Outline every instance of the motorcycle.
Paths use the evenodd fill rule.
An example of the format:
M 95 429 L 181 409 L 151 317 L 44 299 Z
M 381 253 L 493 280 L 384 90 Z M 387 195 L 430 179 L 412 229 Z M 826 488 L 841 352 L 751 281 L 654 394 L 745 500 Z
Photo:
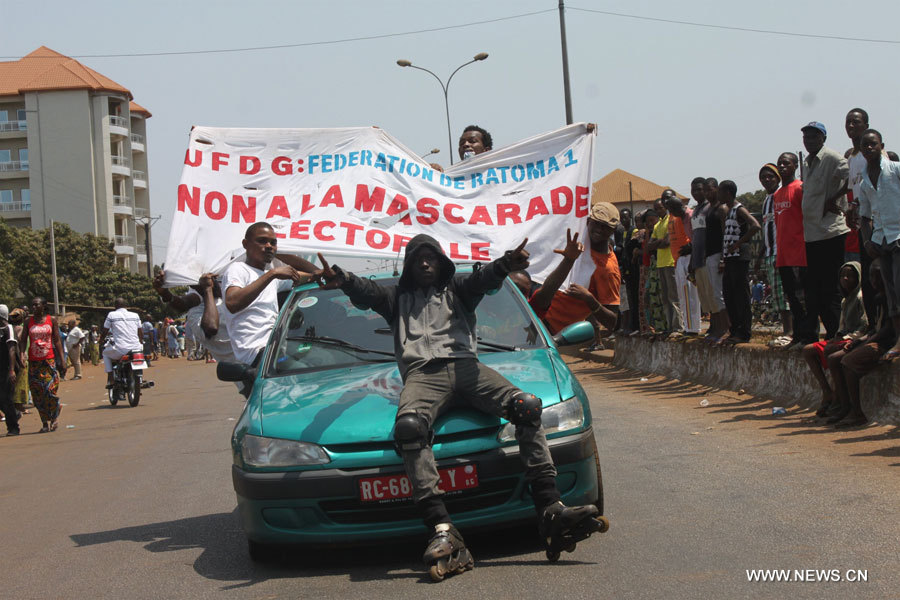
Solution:
M 148 366 L 141 351 L 133 351 L 123 356 L 117 361 L 113 361 L 113 382 L 112 387 L 108 389 L 109 401 L 113 407 L 121 400 L 127 400 L 131 407 L 138 406 L 143 388 L 153 387 L 154 382 L 144 382 L 142 372 Z

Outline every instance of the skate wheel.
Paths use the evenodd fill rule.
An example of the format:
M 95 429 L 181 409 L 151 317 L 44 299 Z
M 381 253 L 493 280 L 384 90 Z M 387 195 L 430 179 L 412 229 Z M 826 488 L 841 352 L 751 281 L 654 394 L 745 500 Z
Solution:
M 433 582 L 440 582 L 444 580 L 445 574 L 438 564 L 431 566 L 429 570 L 429 574 Z
M 604 516 L 599 516 L 595 518 L 598 523 L 598 530 L 600 533 L 604 533 L 609 530 L 610 525 L 608 519 Z
M 548 560 L 548 561 L 552 563 L 557 562 L 560 557 L 560 552 L 556 551 L 546 550 L 546 556 Z

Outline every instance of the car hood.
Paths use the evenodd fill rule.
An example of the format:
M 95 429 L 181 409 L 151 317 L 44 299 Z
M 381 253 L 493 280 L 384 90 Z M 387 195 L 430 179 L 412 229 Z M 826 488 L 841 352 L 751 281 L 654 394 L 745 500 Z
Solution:
M 260 403 L 260 434 L 269 437 L 307 441 L 323 445 L 391 441 L 393 428 L 402 384 L 396 365 L 380 363 L 257 380 L 251 402 Z M 545 407 L 560 402 L 560 397 L 551 349 L 539 349 L 513 352 L 481 353 L 480 361 L 493 368 L 515 385 L 541 398 Z M 499 426 L 499 418 L 468 408 L 453 409 L 440 417 L 435 425 L 436 436 Z

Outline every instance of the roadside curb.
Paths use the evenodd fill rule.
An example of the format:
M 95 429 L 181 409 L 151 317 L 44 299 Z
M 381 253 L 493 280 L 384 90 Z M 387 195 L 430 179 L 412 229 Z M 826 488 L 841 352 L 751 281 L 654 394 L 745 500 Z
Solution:
M 615 366 L 701 384 L 716 388 L 732 390 L 769 398 L 785 407 L 796 406 L 808 409 L 817 407 L 821 399 L 821 392 L 800 353 L 776 351 L 757 344 L 743 344 L 733 347 L 713 347 L 696 338 L 679 342 L 655 341 L 640 337 L 618 337 L 615 342 L 615 351 L 611 361 L 608 357 L 610 351 L 592 352 L 575 348 L 560 348 L 560 352 L 568 356 L 604 363 L 611 363 Z M 900 425 L 900 367 L 885 364 L 879 367 L 861 380 L 862 409 L 870 419 L 885 424 Z

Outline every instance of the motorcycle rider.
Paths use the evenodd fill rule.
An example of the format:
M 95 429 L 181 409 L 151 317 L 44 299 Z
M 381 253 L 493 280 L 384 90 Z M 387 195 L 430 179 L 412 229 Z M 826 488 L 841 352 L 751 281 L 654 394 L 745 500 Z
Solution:
M 113 361 L 117 361 L 130 352 L 142 352 L 142 325 L 139 315 L 126 309 L 127 303 L 124 298 L 120 297 L 114 301 L 115 310 L 108 314 L 101 329 L 100 344 L 105 370 L 107 374 L 107 389 L 113 389 Z M 111 342 L 105 347 L 103 346 L 108 335 Z

